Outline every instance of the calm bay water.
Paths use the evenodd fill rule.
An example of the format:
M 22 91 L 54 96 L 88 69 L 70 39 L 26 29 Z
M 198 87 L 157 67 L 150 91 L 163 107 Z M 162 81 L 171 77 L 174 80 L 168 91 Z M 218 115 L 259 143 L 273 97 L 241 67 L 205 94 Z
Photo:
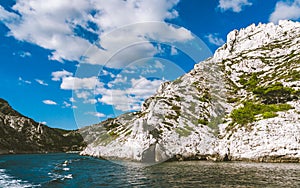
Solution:
M 61 153 L 57 154 L 6 155 L 0 156 L 0 187 L 84 187 L 264 187 L 300 187 L 300 164 L 278 164 L 256 163 L 231 162 L 225 163 L 216 163 L 204 161 L 169 162 L 151 166 L 145 166 L 139 163 L 121 162 L 123 165 L 117 164 L 112 162 L 74 154 L 68 154 Z

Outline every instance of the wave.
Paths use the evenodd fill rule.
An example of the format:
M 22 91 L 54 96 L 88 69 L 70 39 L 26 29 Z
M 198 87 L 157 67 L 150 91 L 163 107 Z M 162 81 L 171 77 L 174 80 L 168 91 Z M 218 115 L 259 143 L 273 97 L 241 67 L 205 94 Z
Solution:
M 42 185 L 34 185 L 29 183 L 29 182 L 21 180 L 7 174 L 5 169 L 0 169 L 0 187 L 3 188 L 24 188 L 39 187 Z
M 45 184 L 48 185 L 53 185 L 53 183 L 63 183 L 63 181 L 69 179 L 73 179 L 73 175 L 70 173 L 66 173 L 71 170 L 70 169 L 68 166 L 71 162 L 72 164 L 72 160 L 67 160 L 62 163 L 59 164 L 50 172 L 48 174 L 51 179 L 50 181 Z

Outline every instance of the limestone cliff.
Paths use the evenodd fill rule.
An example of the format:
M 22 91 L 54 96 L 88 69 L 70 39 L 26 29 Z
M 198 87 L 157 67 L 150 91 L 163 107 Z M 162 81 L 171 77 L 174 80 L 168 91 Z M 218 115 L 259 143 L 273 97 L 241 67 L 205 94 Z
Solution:
M 81 129 L 81 133 L 89 144 L 81 154 L 99 157 L 125 159 L 140 161 L 160 162 L 165 160 L 176 159 L 241 160 L 280 162 L 300 162 L 300 22 L 282 21 L 278 25 L 266 24 L 252 25 L 244 29 L 231 31 L 228 35 L 226 43 L 215 52 L 214 56 L 205 61 L 196 64 L 192 71 L 173 81 L 162 84 L 157 93 L 145 101 L 140 112 L 130 113 Z

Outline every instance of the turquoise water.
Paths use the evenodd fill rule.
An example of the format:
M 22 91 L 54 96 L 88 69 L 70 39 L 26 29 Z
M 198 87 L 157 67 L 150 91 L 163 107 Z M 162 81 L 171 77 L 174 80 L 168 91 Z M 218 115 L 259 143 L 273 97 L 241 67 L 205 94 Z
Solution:
M 169 162 L 151 166 L 145 166 L 139 163 L 123 162 L 119 162 L 120 164 L 113 163 L 109 161 L 73 154 L 58 153 L 56 154 L 5 155 L 0 156 L 0 187 L 84 187 L 264 187 L 300 187 L 300 164 L 278 164 L 256 163 L 229 162 L 225 163 L 216 163 L 204 161 Z

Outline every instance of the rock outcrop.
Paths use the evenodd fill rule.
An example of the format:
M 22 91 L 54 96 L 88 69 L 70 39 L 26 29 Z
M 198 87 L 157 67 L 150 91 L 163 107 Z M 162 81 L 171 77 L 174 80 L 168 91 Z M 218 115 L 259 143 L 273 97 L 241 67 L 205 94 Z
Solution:
M 279 162 L 300 162 L 300 23 L 289 21 L 281 21 L 277 26 L 272 23 L 266 24 L 252 25 L 244 29 L 231 31 L 228 35 L 226 43 L 215 52 L 214 56 L 205 61 L 196 64 L 192 71 L 173 81 L 162 84 L 157 93 L 145 101 L 140 112 L 128 113 L 85 128 L 80 130 L 88 144 L 87 148 L 80 154 L 106 158 L 153 162 L 158 162 L 175 159 L 179 160 L 192 159 L 215 160 L 237 160 Z
M 9 105 L 7 101 L 0 99 L 0 154 L 17 153 L 34 153 L 57 152 L 63 152 L 75 150 L 82 150 L 84 147 L 84 142 L 82 136 L 76 131 L 70 131 L 61 129 L 51 128 L 45 125 L 38 123 L 31 119 L 24 116 L 15 110 Z

